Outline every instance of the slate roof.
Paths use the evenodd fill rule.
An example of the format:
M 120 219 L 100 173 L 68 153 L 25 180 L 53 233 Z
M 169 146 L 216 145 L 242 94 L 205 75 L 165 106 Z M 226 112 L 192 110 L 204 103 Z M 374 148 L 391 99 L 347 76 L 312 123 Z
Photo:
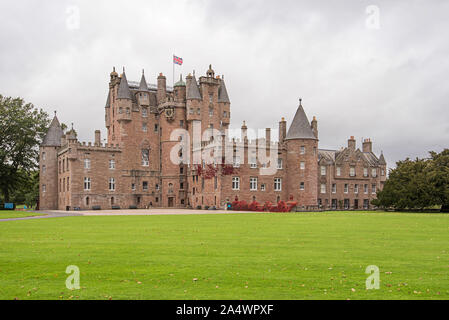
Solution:
M 142 75 L 138 91 L 143 92 L 141 91 L 147 92 L 149 91 L 148 86 L 144 75 L 142 72 Z
M 218 91 L 218 102 L 230 103 L 229 97 L 227 92 L 224 80 L 223 78 L 220 82 L 220 85 Z
M 49 127 L 46 135 L 43 140 L 42 145 L 43 146 L 53 146 L 57 147 L 61 146 L 61 138 L 64 134 L 59 122 L 57 116 L 55 115 Z
M 180 80 L 174 84 L 174 87 L 184 86 L 185 88 L 186 84 L 182 79 L 182 73 L 180 76 Z
M 105 108 L 109 108 L 110 106 L 110 92 L 108 91 L 106 104 L 105 107 Z
M 192 76 L 188 76 L 186 79 L 187 83 L 186 84 L 186 98 L 189 99 L 195 99 L 202 100 L 202 99 L 197 83 L 197 81 L 194 75 Z
M 316 138 L 311 128 L 310 122 L 309 122 L 301 103 L 298 108 L 294 118 L 291 124 L 287 134 L 286 139 L 316 139 Z
M 117 99 L 131 99 L 132 101 L 132 96 L 128 83 L 125 72 L 124 71 L 120 82 L 120 83 L 117 96 Z

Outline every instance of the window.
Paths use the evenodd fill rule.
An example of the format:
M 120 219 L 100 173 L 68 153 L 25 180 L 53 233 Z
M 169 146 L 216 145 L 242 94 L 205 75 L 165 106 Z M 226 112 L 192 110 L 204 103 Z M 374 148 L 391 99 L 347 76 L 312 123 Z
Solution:
M 89 205 L 90 201 L 89 197 L 86 197 L 85 201 L 87 206 Z
M 210 93 L 209 96 L 209 102 L 212 103 L 213 101 L 213 93 Z
M 232 189 L 234 190 L 238 190 L 240 189 L 239 178 L 240 177 L 233 177 L 232 180 Z
M 250 163 L 250 168 L 257 168 L 257 159 L 256 157 L 252 157 Z
M 158 124 L 155 124 L 154 127 L 154 132 L 158 132 Z
M 302 192 L 305 188 L 305 186 L 304 182 L 300 182 L 300 189 Z
M 274 181 L 274 191 L 281 191 L 282 189 L 282 179 L 280 178 L 275 178 Z
M 115 180 L 114 178 L 110 178 L 109 181 L 109 191 L 115 191 Z
M 201 113 L 201 112 L 200 108 L 197 108 L 197 114 L 200 115 Z
M 85 159 L 84 160 L 84 168 L 86 169 L 90 169 L 91 167 L 91 160 L 87 158 Z
M 134 192 L 136 190 L 136 186 L 135 183 L 133 183 L 131 184 L 131 188 Z
M 341 176 L 341 167 L 337 167 L 336 170 L 336 174 L 337 176 Z
M 115 200 L 114 197 L 111 197 L 111 205 L 114 205 Z
M 305 169 L 305 162 L 301 161 L 300 164 L 300 169 L 303 170 Z
M 180 167 L 180 174 L 183 174 L 184 172 L 184 168 L 182 167 Z
M 227 113 L 225 110 L 223 113 L 223 117 L 226 118 L 227 117 Z
M 85 177 L 84 180 L 84 190 L 87 191 L 91 189 L 91 179 L 89 177 Z
M 350 176 L 353 177 L 355 176 L 355 167 L 350 167 Z
M 266 189 L 266 185 L 265 184 L 261 184 L 261 191 L 265 191 Z
M 67 191 L 70 191 L 70 183 L 69 182 L 70 178 L 68 176 L 67 179 Z
M 282 158 L 278 158 L 277 161 L 277 169 L 282 169 L 283 167 L 283 160 Z
M 337 187 L 335 183 L 333 183 L 332 186 L 332 193 L 336 193 L 337 189 Z
M 305 154 L 305 146 L 301 146 L 300 149 L 300 154 L 303 154 L 301 155 Z
M 42 172 L 45 173 L 46 169 L 46 165 L 43 165 L 42 168 Z
M 376 188 L 377 190 L 376 185 L 376 184 L 372 184 L 372 194 L 376 194 L 376 190 L 377 192 Z
M 368 168 L 364 168 L 363 173 L 364 177 L 368 177 Z
M 155 188 L 156 190 L 160 190 L 159 184 L 155 184 Z
M 258 179 L 254 177 L 251 177 L 250 180 L 250 190 L 253 191 L 257 191 L 257 189 Z
M 194 109 L 193 108 L 189 108 L 189 114 L 193 115 L 194 113 Z
M 42 186 L 42 192 L 44 192 L 45 194 L 46 190 L 46 186 L 44 183 Z
M 184 121 L 182 120 L 180 120 L 180 127 L 183 128 L 184 126 Z
M 240 157 L 234 157 L 233 162 L 233 166 L 238 168 L 239 166 L 240 168 Z
M 372 168 L 372 175 L 371 173 L 372 177 L 377 177 L 377 169 L 376 168 Z
M 381 176 L 384 176 L 385 174 L 385 173 L 384 169 L 381 169 Z
M 45 162 L 46 158 L 46 154 L 44 151 L 42 154 L 42 160 L 44 160 Z
M 209 107 L 209 116 L 213 116 L 214 112 L 213 107 Z
M 143 181 L 143 182 L 142 186 L 144 191 L 147 191 L 148 189 L 148 182 L 147 181 Z
M 115 160 L 114 159 L 110 159 L 109 162 L 109 169 L 115 169 Z
M 326 175 L 326 167 L 325 166 L 321 166 L 321 174 L 322 176 Z
M 326 184 L 321 184 L 320 192 L 323 194 L 327 193 L 326 192 Z
M 358 194 L 358 184 L 355 184 L 354 187 L 354 193 L 357 194 Z
M 368 194 L 368 184 L 364 184 L 364 193 L 367 194 Z
M 348 184 L 344 184 L 344 193 L 348 193 L 349 189 L 349 188 Z
M 142 108 L 142 117 L 147 117 L 147 108 Z
M 143 122 L 145 123 L 142 123 L 142 130 L 143 132 L 147 132 L 147 123 Z
M 142 166 L 149 166 L 149 150 L 147 149 L 142 149 Z

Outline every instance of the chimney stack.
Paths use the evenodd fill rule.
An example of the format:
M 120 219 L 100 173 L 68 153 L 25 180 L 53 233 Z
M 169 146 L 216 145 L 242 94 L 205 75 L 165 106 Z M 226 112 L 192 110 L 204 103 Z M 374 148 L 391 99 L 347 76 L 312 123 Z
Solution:
M 247 122 L 243 121 L 243 124 L 241 128 L 241 140 L 244 141 L 247 139 L 247 128 L 246 123 Z
M 351 136 L 349 140 L 348 138 L 348 148 L 352 149 L 353 150 L 357 149 L 356 148 L 356 141 L 354 137 L 355 136 Z
M 161 73 L 160 73 L 157 79 L 157 97 L 158 103 L 163 102 L 165 102 L 166 98 L 166 77 Z
M 318 131 L 317 120 L 315 116 L 314 116 L 312 121 L 311 123 L 311 127 L 315 137 L 316 138 L 318 139 Z
M 281 143 L 285 140 L 286 136 L 286 122 L 284 117 L 282 117 L 282 119 L 279 123 L 279 143 Z
M 266 128 L 266 136 L 265 138 L 267 143 L 270 143 L 271 139 L 271 128 Z
M 101 142 L 101 131 L 99 130 L 95 130 L 95 146 L 100 146 Z
M 370 138 L 366 139 L 364 139 L 363 144 L 363 152 L 372 152 L 372 143 Z

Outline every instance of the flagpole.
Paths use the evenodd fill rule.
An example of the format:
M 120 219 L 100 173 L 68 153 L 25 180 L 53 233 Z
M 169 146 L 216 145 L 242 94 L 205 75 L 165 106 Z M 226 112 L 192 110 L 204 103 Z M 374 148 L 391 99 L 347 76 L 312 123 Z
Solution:
M 174 70 L 175 68 L 174 57 L 174 53 L 173 56 L 172 62 L 173 66 L 173 71 L 172 84 L 172 88 L 174 91 L 174 72 L 175 74 Z

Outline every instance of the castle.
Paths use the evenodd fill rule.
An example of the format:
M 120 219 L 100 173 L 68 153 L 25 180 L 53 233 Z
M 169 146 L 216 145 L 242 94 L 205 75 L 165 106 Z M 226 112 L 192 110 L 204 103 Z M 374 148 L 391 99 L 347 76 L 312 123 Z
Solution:
M 230 120 L 230 101 L 223 76 L 217 76 L 211 67 L 197 80 L 194 73 L 175 83 L 173 88 L 167 86 L 165 76 L 161 73 L 157 78 L 157 85 L 148 84 L 143 73 L 140 82 L 128 81 L 125 72 L 120 75 L 114 70 L 110 75 L 109 90 L 105 107 L 105 122 L 107 130 L 107 143 L 102 143 L 100 131 L 96 129 L 94 143 L 79 142 L 73 129 L 64 133 L 55 114 L 40 149 L 40 209 L 78 210 L 93 209 L 166 207 L 189 208 L 222 208 L 236 199 L 260 203 L 292 200 L 298 203 L 297 210 L 332 209 L 367 209 L 386 179 L 386 164 L 383 154 L 378 157 L 373 153 L 371 139 L 365 139 L 361 150 L 357 148 L 354 137 L 349 138 L 347 147 L 337 150 L 323 150 L 318 148 L 318 124 L 315 116 L 310 123 L 300 102 L 289 130 L 284 119 L 279 122 L 278 139 L 273 141 L 270 128 L 265 130 L 265 136 L 254 140 L 248 139 L 246 123 L 242 126 L 240 139 L 227 136 Z

